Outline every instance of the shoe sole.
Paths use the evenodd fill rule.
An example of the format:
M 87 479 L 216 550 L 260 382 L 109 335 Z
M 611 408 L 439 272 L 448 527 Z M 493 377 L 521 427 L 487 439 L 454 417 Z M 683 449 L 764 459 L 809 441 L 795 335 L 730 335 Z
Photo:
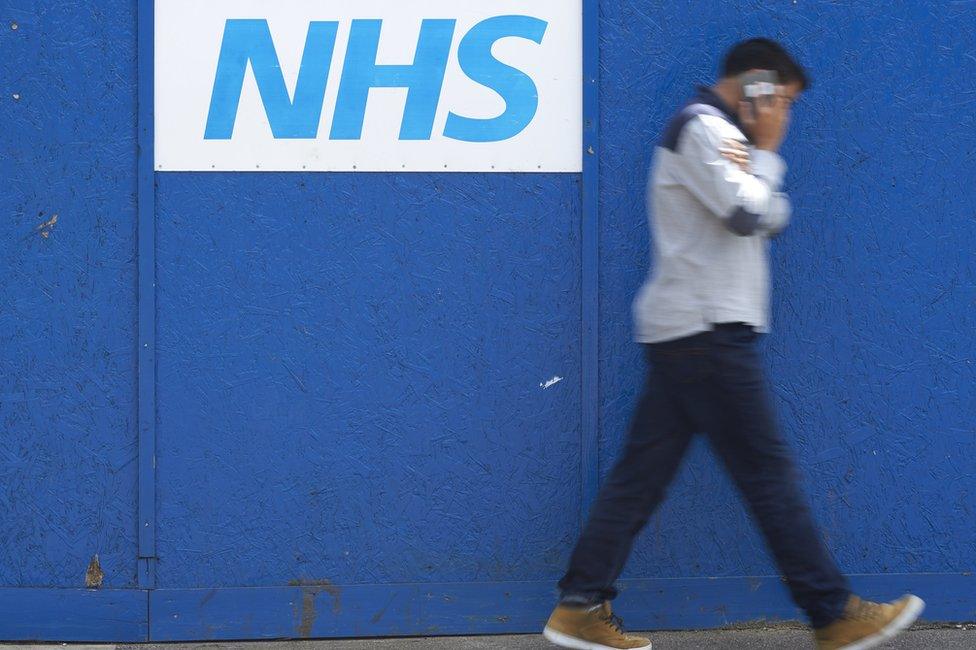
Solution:
M 901 613 L 890 623 L 875 634 L 848 645 L 843 646 L 837 650 L 868 650 L 879 646 L 905 630 L 913 624 L 925 608 L 925 604 L 923 600 L 915 596 L 909 596 L 909 602 Z
M 570 636 L 552 629 L 547 626 L 543 632 L 543 636 L 549 641 L 557 646 L 574 650 L 621 650 L 620 648 L 616 648 L 602 644 L 587 641 Z M 645 645 L 627 650 L 652 650 L 652 645 L 650 642 Z

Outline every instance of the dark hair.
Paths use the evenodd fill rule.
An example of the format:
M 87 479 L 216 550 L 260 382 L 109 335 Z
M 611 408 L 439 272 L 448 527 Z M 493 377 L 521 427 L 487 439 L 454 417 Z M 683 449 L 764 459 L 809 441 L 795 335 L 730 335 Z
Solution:
M 803 91 L 810 87 L 810 79 L 803 68 L 787 51 L 783 46 L 772 40 L 765 38 L 753 38 L 741 42 L 732 47 L 726 55 L 722 66 L 721 77 L 733 77 L 753 69 L 771 70 L 777 73 L 782 84 L 798 83 Z

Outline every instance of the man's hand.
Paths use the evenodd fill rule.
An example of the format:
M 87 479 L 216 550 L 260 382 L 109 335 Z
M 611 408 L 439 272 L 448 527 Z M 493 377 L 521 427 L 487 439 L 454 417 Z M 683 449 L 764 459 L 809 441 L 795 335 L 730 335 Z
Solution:
M 790 100 L 783 93 L 781 88 L 777 86 L 777 94 L 771 97 L 758 99 L 755 104 L 745 101 L 740 103 L 740 118 L 752 137 L 757 149 L 762 149 L 777 152 L 785 137 L 789 120 Z
M 722 156 L 736 165 L 743 171 L 751 174 L 750 155 L 748 147 L 743 143 L 737 140 L 731 139 L 724 139 L 722 147 L 718 150 Z

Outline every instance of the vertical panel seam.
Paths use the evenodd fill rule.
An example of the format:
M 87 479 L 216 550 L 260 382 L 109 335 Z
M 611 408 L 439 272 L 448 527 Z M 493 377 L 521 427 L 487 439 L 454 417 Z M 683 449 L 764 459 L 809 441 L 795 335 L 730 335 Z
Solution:
M 589 505 L 596 495 L 599 471 L 599 230 L 599 136 L 600 132 L 599 97 L 599 0 L 583 0 L 583 144 L 581 263 L 581 309 L 582 313 L 581 346 L 582 350 L 581 383 L 582 420 L 581 425 L 581 491 L 580 520 L 581 526 Z
M 137 400 L 138 422 L 138 536 L 139 588 L 150 589 L 155 586 L 155 444 L 156 394 L 155 329 L 156 309 L 155 286 L 155 182 L 153 166 L 154 38 L 154 0 L 139 0 L 137 24 L 137 100 L 138 104 L 137 141 L 137 252 L 138 336 L 137 375 L 138 391 Z

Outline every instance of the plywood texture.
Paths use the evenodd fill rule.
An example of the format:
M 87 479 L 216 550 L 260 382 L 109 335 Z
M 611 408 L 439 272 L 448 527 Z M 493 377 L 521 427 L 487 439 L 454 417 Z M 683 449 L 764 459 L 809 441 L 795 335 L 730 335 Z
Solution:
M 335 584 L 533 579 L 555 576 L 576 530 L 579 505 L 579 189 L 577 177 L 565 175 L 174 175 L 159 178 L 159 578 L 161 587 L 287 585 L 290 581 L 325 580 Z
M 0 5 L 0 256 L 4 268 L 0 276 L 0 585 L 7 587 L 84 587 L 87 567 L 96 553 L 104 573 L 103 588 L 134 586 L 136 569 L 135 284 L 135 3 L 112 0 L 98 3 L 4 0 Z
M 972 42 L 976 13 L 968 3 L 902 2 L 884 6 L 853 2 L 798 2 L 652 3 L 634 0 L 602 3 L 602 106 L 603 122 L 601 218 L 601 473 L 606 473 L 618 448 L 644 372 L 638 348 L 631 340 L 630 303 L 647 267 L 648 243 L 641 189 L 656 139 L 670 113 L 687 98 L 695 83 L 712 81 L 722 50 L 741 38 L 761 34 L 784 40 L 812 70 L 814 86 L 797 107 L 785 153 L 791 167 L 787 183 L 794 202 L 794 224 L 773 246 L 775 285 L 774 328 L 765 349 L 785 433 L 798 453 L 824 534 L 844 571 L 870 573 L 972 570 L 976 561 L 976 537 L 971 533 L 976 482 L 970 468 L 976 451 L 976 362 L 974 358 L 976 197 L 972 190 L 976 136 L 975 59 Z M 702 444 L 694 449 L 668 501 L 639 544 L 627 575 L 642 578 L 773 574 L 761 542 L 723 473 Z

